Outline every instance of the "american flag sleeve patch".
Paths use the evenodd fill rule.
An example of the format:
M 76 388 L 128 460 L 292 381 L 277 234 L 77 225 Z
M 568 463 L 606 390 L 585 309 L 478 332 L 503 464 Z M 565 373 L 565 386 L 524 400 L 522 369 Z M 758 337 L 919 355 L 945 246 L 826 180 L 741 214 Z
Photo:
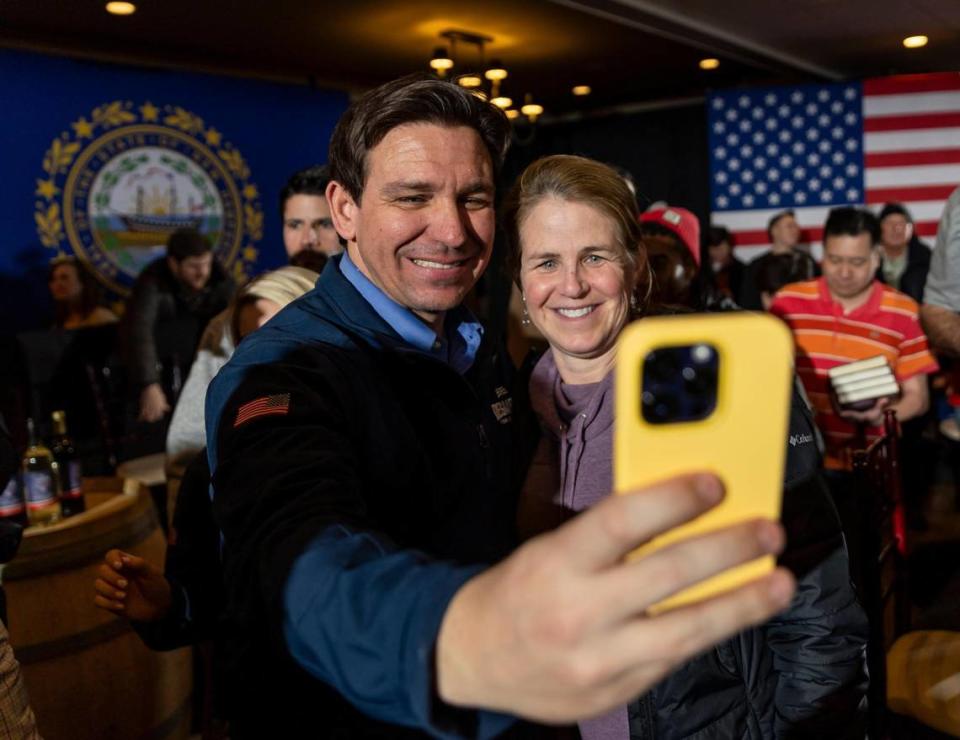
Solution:
M 232 428 L 237 428 L 258 417 L 270 415 L 286 415 L 289 410 L 290 393 L 284 393 L 261 397 L 253 400 L 241 406 L 238 411 Z

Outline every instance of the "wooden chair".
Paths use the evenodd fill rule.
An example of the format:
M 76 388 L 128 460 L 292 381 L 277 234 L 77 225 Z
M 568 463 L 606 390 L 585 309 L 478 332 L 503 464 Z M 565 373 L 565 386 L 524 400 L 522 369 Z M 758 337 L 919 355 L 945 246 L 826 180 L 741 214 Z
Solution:
M 884 419 L 884 435 L 865 449 L 854 452 L 854 467 L 857 483 L 857 503 L 861 514 L 860 533 L 863 569 L 862 595 L 870 626 L 867 650 L 867 658 L 870 675 L 869 703 L 869 737 L 874 738 L 889 737 L 890 724 L 886 706 L 886 654 L 895 639 L 910 629 L 910 606 L 907 573 L 907 559 L 909 548 L 902 491 L 903 487 L 899 453 L 899 427 L 894 410 L 887 410 Z

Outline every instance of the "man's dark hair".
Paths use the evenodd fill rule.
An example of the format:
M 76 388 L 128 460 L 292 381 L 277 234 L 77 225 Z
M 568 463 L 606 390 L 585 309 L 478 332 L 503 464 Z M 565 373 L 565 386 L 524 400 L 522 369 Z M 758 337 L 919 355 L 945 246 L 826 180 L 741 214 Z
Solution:
M 888 215 L 902 215 L 908 223 L 913 223 L 913 220 L 908 210 L 902 203 L 892 202 L 884 205 L 884 206 L 880 212 L 878 219 L 881 223 Z
M 279 211 L 282 220 L 286 202 L 294 195 L 309 195 L 325 197 L 326 188 L 330 180 L 330 168 L 326 165 L 314 165 L 298 171 L 291 175 L 280 192 L 279 203 Z
M 785 254 L 768 254 L 761 258 L 754 274 L 755 285 L 760 293 L 774 294 L 787 284 L 809 280 L 815 277 L 814 262 L 804 252 L 793 251 Z
M 204 255 L 212 251 L 212 247 L 208 239 L 194 228 L 181 228 L 172 233 L 167 242 L 167 255 L 179 262 L 186 258 Z
M 710 226 L 705 232 L 704 241 L 705 247 L 717 246 L 724 242 L 728 243 L 731 247 L 735 247 L 735 240 L 733 236 L 727 228 L 722 226 Z
M 385 84 L 363 95 L 341 117 L 332 135 L 329 150 L 330 175 L 358 202 L 361 198 L 367 175 L 367 155 L 393 128 L 410 123 L 430 123 L 445 126 L 465 126 L 476 130 L 489 152 L 495 173 L 499 171 L 508 145 L 511 131 L 509 121 L 500 109 L 482 100 L 456 83 L 418 75 L 412 75 Z
M 772 230 L 778 221 L 788 216 L 795 217 L 795 212 L 791 209 L 787 209 L 776 213 L 770 218 L 767 225 L 767 231 L 768 237 L 772 240 L 773 239 Z
M 880 230 L 879 221 L 869 210 L 846 206 L 832 209 L 828 215 L 823 234 L 824 244 L 829 236 L 858 236 L 863 233 L 869 234 L 871 241 L 871 246 L 876 246 L 880 240 Z

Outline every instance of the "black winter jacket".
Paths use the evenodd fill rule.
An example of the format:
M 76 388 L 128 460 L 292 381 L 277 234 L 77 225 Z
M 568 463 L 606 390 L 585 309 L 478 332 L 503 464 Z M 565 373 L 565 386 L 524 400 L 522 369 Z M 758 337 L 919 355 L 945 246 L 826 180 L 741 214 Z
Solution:
M 851 586 L 847 554 L 835 509 L 821 477 L 817 435 L 809 410 L 799 393 L 794 393 L 790 424 L 782 519 L 787 535 L 787 546 L 779 562 L 790 568 L 799 582 L 796 595 L 788 610 L 761 627 L 746 631 L 686 664 L 629 707 L 631 740 L 707 740 L 810 738 L 864 738 L 867 679 L 865 661 L 867 621 Z
M 441 361 L 409 348 L 345 279 L 336 258 L 329 263 L 315 288 L 244 340 L 208 391 L 206 414 L 214 490 L 214 513 L 223 534 L 232 738 L 396 738 L 433 733 L 463 736 L 482 734 L 477 713 L 445 707 L 433 697 L 433 646 L 439 621 L 453 592 L 480 568 L 507 555 L 515 544 L 515 515 L 520 470 L 510 410 L 512 368 L 508 356 L 485 339 L 471 368 L 463 377 Z M 238 424 L 238 410 L 255 399 L 289 393 L 287 410 Z M 306 626 L 294 635 L 312 659 L 300 661 L 284 625 L 302 597 L 310 600 Z M 297 581 L 292 570 L 309 558 L 311 578 Z
M 122 323 L 122 337 L 127 356 L 131 382 L 138 388 L 161 381 L 160 364 L 176 364 L 184 381 L 193 360 L 202 331 L 211 318 L 226 308 L 235 289 L 235 283 L 215 259 L 208 283 L 201 292 L 187 291 L 170 270 L 165 256 L 149 264 L 141 273 L 134 284 Z

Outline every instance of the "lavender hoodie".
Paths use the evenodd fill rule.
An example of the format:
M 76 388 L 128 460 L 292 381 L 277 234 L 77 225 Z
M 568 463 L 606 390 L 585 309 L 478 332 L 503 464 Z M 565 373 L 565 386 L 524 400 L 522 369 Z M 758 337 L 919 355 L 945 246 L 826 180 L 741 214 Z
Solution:
M 612 371 L 601 382 L 585 385 L 566 385 L 562 383 L 552 353 L 548 350 L 535 366 L 530 382 L 530 399 L 544 432 L 525 485 L 524 496 L 536 496 L 577 513 L 597 503 L 612 490 L 612 453 L 614 410 Z M 598 717 L 577 723 L 583 740 L 630 740 L 627 706 L 622 706 Z

